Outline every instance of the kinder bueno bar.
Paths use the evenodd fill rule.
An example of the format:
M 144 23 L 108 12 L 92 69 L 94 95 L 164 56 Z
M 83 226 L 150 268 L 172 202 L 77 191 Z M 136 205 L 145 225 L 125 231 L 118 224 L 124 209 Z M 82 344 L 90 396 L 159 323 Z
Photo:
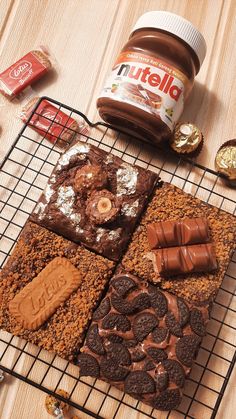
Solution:
M 188 246 L 172 247 L 162 249 L 154 250 L 150 256 L 153 262 L 154 270 L 163 276 L 166 276 L 190 273 L 195 272 L 209 272 L 217 268 L 217 264 L 215 252 L 213 245 L 210 242 L 205 244 L 201 244 Z
M 33 129 L 41 135 L 48 139 L 51 142 L 55 143 L 60 146 L 64 147 L 71 142 L 74 136 L 76 130 L 82 132 L 85 127 L 85 123 L 81 118 L 80 125 L 72 118 L 46 100 L 42 100 L 32 115 L 28 124 Z M 20 114 L 20 118 L 21 118 L 23 122 L 27 122 L 29 118 L 34 107 L 39 99 L 38 97 L 34 97 L 24 106 Z
M 203 217 L 198 217 L 196 218 L 190 218 L 182 219 L 174 221 L 163 221 L 156 223 L 149 224 L 147 227 L 147 235 L 150 247 L 150 249 L 160 248 L 193 244 L 209 242 L 210 240 L 209 230 L 208 223 L 207 219 Z
M 6 96 L 12 98 L 16 96 L 23 91 L 26 87 L 31 85 L 45 74 L 51 69 L 52 65 L 45 50 L 36 50 L 28 53 L 0 74 L 0 92 Z

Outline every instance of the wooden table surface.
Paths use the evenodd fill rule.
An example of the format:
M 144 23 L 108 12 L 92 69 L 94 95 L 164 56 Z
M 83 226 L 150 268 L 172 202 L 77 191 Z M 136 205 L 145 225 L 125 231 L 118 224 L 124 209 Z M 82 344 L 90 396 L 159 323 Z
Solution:
M 198 161 L 213 169 L 215 152 L 223 142 L 234 137 L 236 130 L 236 52 L 235 48 L 236 30 L 236 0 L 0 0 L 0 70 L 3 70 L 27 52 L 40 45 L 47 45 L 55 57 L 56 73 L 38 82 L 34 88 L 38 95 L 46 95 L 72 106 L 87 114 L 93 120 L 98 119 L 95 103 L 99 92 L 118 52 L 129 36 L 130 30 L 139 16 L 149 10 L 167 10 L 181 15 L 190 20 L 204 35 L 207 45 L 207 55 L 196 81 L 195 87 L 184 112 L 183 119 L 195 122 L 203 130 L 205 141 L 204 150 L 199 157 Z M 9 376 L 0 386 L 0 411 L 1 419 L 44 419 L 49 418 L 43 407 L 45 394 L 38 390 Z M 0 98 L 0 160 L 8 150 L 22 125 L 17 116 L 21 103 L 10 103 Z M 236 383 L 235 374 L 233 374 L 216 418 L 235 419 L 236 400 L 235 391 Z M 196 414 L 196 418 L 205 416 Z M 135 418 L 142 418 L 138 413 Z

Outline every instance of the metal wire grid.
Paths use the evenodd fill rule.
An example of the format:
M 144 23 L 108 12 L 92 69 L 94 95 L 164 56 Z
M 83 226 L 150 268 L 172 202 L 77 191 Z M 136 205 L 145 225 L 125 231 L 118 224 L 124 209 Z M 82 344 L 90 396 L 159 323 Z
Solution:
M 204 339 L 196 362 L 186 383 L 184 398 L 178 410 L 165 413 L 158 412 L 103 382 L 85 377 L 78 379 L 79 373 L 78 368 L 66 361 L 6 332 L 0 331 L 0 364 L 2 369 L 12 375 L 54 396 L 59 387 L 69 391 L 69 403 L 81 411 L 81 417 L 112 418 L 136 418 L 138 412 L 140 418 L 184 418 L 192 418 L 196 417 L 215 418 L 236 360 L 235 328 L 232 320 L 235 312 L 236 254 L 232 259 L 214 305 L 207 335 Z M 0 167 L 1 182 L 0 189 L 0 267 L 2 267 L 13 248 L 24 224 L 36 203 L 61 152 L 56 144 L 51 144 L 43 137 L 31 130 L 30 118 L 21 131 Z M 164 151 L 154 149 L 150 146 L 146 146 L 103 123 L 92 124 L 82 113 L 54 100 L 44 97 L 36 105 L 33 114 L 37 114 L 37 109 L 42 100 L 46 99 L 68 114 L 68 118 L 83 118 L 92 128 L 90 136 L 83 134 L 80 139 L 87 141 L 115 154 L 127 161 L 150 169 L 160 174 L 161 178 L 210 203 L 235 214 L 236 210 L 236 192 L 224 185 L 219 175 L 213 171 L 191 161 L 165 155 Z M 78 134 L 74 132 L 76 141 Z

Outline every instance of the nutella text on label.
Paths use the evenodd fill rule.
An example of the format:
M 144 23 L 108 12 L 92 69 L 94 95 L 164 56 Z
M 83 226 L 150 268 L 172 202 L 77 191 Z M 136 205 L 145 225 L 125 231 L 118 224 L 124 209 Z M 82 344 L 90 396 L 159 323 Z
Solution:
M 39 275 L 35 278 L 19 292 L 9 304 L 9 311 L 25 329 L 34 330 L 38 329 L 56 310 L 61 303 L 68 299 L 72 292 L 78 288 L 81 282 L 81 276 L 79 272 L 66 258 L 56 257 L 41 271 Z
M 187 84 L 187 78 L 180 72 L 160 60 L 143 54 L 127 52 L 120 55 L 117 60 L 101 94 L 102 97 L 108 97 L 128 103 L 160 118 L 172 130 L 175 124 L 183 110 L 185 91 L 185 87 Z

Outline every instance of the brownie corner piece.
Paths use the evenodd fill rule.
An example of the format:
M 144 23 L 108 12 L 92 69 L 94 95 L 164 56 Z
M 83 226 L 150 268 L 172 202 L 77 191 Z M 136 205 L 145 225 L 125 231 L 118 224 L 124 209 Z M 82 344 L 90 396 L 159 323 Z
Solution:
M 133 166 L 117 157 L 89 144 L 78 142 L 61 156 L 35 209 L 31 216 L 31 220 L 75 242 L 81 243 L 100 254 L 113 260 L 118 260 L 124 251 L 137 222 L 143 211 L 158 179 L 156 174 L 137 166 Z
M 206 332 L 206 326 L 208 319 L 208 306 L 197 306 L 160 289 L 157 285 L 148 284 L 137 277 L 120 269 L 120 273 L 118 273 L 111 279 L 109 289 L 100 305 L 94 313 L 92 322 L 86 336 L 85 343 L 77 359 L 80 370 L 80 375 L 96 377 L 108 382 L 141 401 L 159 410 L 170 410 L 175 408 L 180 404 L 185 380 L 190 371 L 197 354 L 202 338 Z
M 133 235 L 127 250 L 121 262 L 124 268 L 132 274 L 136 275 L 145 280 L 155 283 L 159 283 L 162 288 L 190 301 L 203 302 L 213 299 L 220 286 L 229 263 L 236 241 L 236 217 L 233 215 L 206 203 L 175 186 L 168 183 L 164 183 L 161 188 L 156 188 L 153 196 L 143 216 L 139 225 Z M 181 274 L 174 277 L 164 277 L 154 270 L 153 262 L 149 258 L 151 249 L 148 242 L 147 231 L 147 227 L 152 223 L 170 220 L 180 220 L 186 218 L 194 218 L 196 217 L 205 217 L 208 221 L 211 239 L 211 241 L 214 247 L 218 266 L 213 272 L 193 273 Z
M 27 340 L 68 360 L 72 360 L 82 344 L 84 336 L 88 323 L 114 268 L 114 262 L 94 253 L 32 222 L 27 222 L 13 251 L 0 273 L 0 294 L 1 298 L 0 313 L 0 325 L 2 329 Z M 57 293 L 63 291 L 68 294 L 53 307 L 51 303 Z M 79 283 L 72 284 L 68 292 L 70 276 Z M 21 305 L 21 309 L 19 313 L 19 300 Z M 40 283 L 43 274 L 45 279 Z M 40 320 L 38 318 L 37 311 L 40 315 Z M 24 305 L 21 304 L 24 297 Z M 64 296 L 60 294 L 60 298 Z

